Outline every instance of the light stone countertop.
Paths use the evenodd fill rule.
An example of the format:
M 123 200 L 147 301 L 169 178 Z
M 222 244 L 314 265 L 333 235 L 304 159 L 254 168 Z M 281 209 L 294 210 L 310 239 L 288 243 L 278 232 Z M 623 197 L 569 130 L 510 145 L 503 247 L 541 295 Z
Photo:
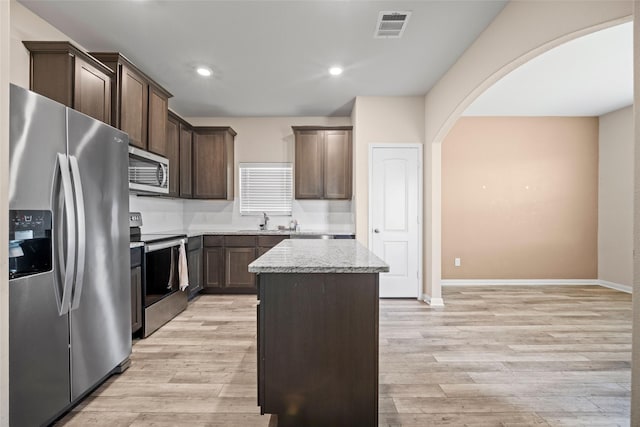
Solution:
M 213 228 L 205 228 L 201 229 L 194 229 L 190 230 L 178 229 L 172 229 L 168 230 L 143 232 L 143 234 L 167 234 L 186 235 L 189 237 L 208 235 L 277 235 L 285 236 L 290 235 L 294 236 L 325 235 L 329 235 L 345 237 L 355 237 L 355 233 L 353 232 L 341 230 L 305 230 L 301 231 L 281 230 L 269 229 L 271 230 L 245 229 L 241 230 L 235 229 Z
M 346 236 L 355 236 L 355 233 L 346 231 L 333 231 L 329 230 L 325 231 L 317 231 L 313 230 L 303 231 L 279 230 L 260 230 L 256 229 L 250 230 L 229 230 L 219 229 L 215 230 L 209 229 L 203 229 L 199 230 L 195 230 L 181 231 L 191 237 L 203 235 L 323 235 Z
M 144 242 L 130 242 L 130 249 L 141 247 L 145 246 L 144 245 Z
M 281 242 L 249 265 L 248 271 L 254 273 L 377 273 L 389 271 L 389 266 L 357 241 L 349 239 L 328 240 L 314 239 L 294 239 Z

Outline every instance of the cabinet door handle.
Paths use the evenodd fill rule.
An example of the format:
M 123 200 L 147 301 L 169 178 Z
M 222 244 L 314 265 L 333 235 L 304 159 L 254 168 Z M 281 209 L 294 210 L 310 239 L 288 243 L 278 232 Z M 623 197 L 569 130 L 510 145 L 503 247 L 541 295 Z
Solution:
M 378 228 L 376 228 L 372 231 L 374 231 L 374 233 L 379 233 L 380 232 Z

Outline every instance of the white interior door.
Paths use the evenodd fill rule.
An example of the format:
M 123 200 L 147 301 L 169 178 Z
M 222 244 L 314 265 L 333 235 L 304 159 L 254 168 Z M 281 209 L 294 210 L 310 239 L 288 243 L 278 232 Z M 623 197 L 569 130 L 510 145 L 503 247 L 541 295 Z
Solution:
M 421 200 L 419 191 L 421 154 L 419 148 L 415 146 L 381 147 L 371 146 L 370 191 L 369 203 L 370 249 L 390 266 L 390 272 L 380 274 L 380 297 L 409 297 L 418 298 L 420 294 L 420 266 L 421 238 L 420 234 Z

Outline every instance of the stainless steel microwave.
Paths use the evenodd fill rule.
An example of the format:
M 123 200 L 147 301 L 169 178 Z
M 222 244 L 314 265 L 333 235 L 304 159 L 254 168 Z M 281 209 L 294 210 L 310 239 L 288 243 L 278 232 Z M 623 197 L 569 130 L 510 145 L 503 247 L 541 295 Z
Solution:
M 137 193 L 142 193 L 169 194 L 169 163 L 167 158 L 137 148 L 129 146 L 129 163 L 128 167 L 129 185 L 130 192 Z

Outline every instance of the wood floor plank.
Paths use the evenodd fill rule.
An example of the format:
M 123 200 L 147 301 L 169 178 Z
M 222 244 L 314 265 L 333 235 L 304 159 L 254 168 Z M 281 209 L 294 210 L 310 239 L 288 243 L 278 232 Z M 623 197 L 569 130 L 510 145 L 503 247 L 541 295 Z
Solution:
M 539 412 L 538 415 L 548 423 L 553 426 L 581 427 L 585 426 L 592 427 L 629 427 L 629 417 L 627 413 L 584 413 L 574 412 L 569 414 L 565 413 L 555 413 Z
M 225 414 L 217 413 L 213 414 L 207 413 L 200 413 L 194 414 L 180 413 L 172 414 L 169 418 L 166 414 L 142 413 L 129 427 L 147 427 L 151 426 L 158 427 L 256 427 L 268 427 L 270 420 L 268 416 L 261 416 L 258 414 Z
M 596 286 L 492 286 L 444 288 L 445 307 L 435 308 L 414 300 L 380 300 L 379 421 L 381 426 L 629 426 L 631 315 L 631 297 L 627 294 Z M 256 401 L 256 344 L 255 295 L 202 295 L 182 313 L 147 339 L 134 342 L 131 368 L 122 375 L 112 377 L 57 423 L 61 426 L 202 427 L 275 425 L 269 416 L 260 416 Z

